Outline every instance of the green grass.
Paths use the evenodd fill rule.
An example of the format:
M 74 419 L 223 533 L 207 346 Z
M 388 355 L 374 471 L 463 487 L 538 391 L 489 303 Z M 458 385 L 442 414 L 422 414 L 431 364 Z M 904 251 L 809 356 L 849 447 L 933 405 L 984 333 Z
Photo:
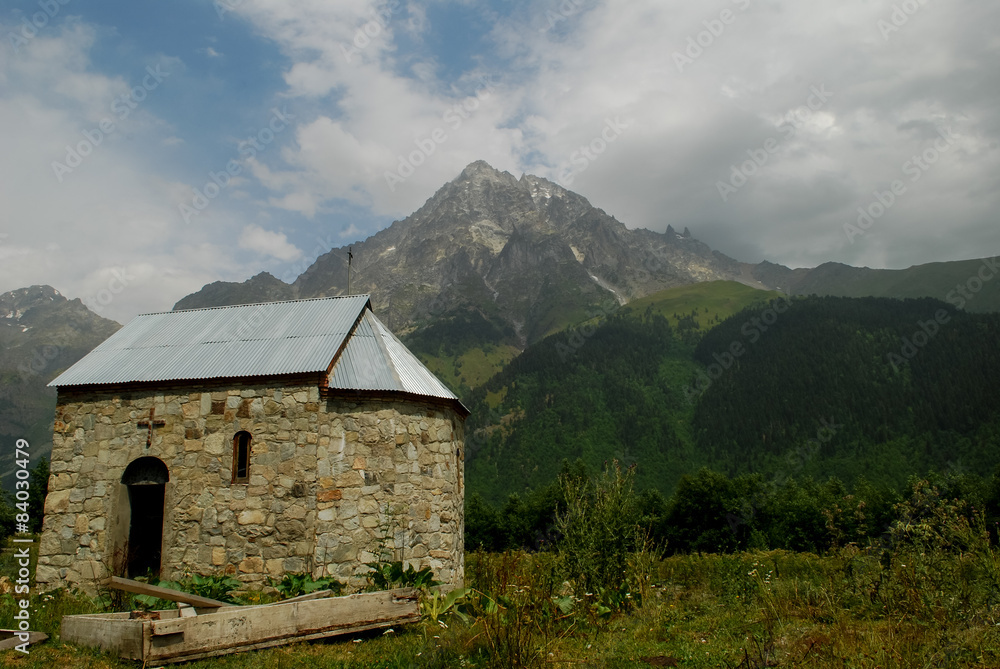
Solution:
M 500 371 L 510 360 L 517 356 L 520 351 L 514 346 L 499 344 L 485 349 L 476 347 L 466 350 L 456 357 L 424 355 L 420 356 L 422 362 L 452 389 L 476 388 Z
M 551 554 L 469 555 L 469 584 L 487 593 L 466 610 L 476 614 L 465 623 L 457 613 L 410 626 L 322 642 L 302 644 L 199 661 L 184 665 L 193 669 L 284 667 L 485 667 L 518 666 L 511 658 L 520 658 L 522 666 L 650 667 L 758 667 L 993 667 L 1000 663 L 1000 595 L 997 556 L 986 548 L 963 553 L 894 552 L 891 561 L 850 546 L 828 557 L 779 551 L 720 555 L 679 555 L 654 563 L 642 605 L 625 612 L 597 614 L 586 593 L 572 593 L 578 604 L 566 615 L 554 607 L 552 597 L 567 594 L 558 576 L 558 560 Z M 54 638 L 25 655 L 11 651 L 0 653 L 0 666 L 30 669 L 57 666 L 100 669 L 138 666 L 104 654 L 59 642 L 58 621 L 61 614 L 89 611 L 87 599 L 63 592 L 33 605 L 34 621 Z M 11 603 L 7 595 L 0 599 L 0 625 L 10 626 Z M 491 614 L 483 604 L 491 600 L 502 603 Z
M 694 318 L 702 330 L 707 330 L 713 325 L 738 312 L 748 306 L 780 297 L 782 293 L 774 291 L 763 291 L 734 281 L 711 281 L 666 289 L 631 302 L 623 308 L 623 313 L 641 315 L 647 311 L 667 317 L 672 326 L 677 324 L 678 319 L 695 312 Z

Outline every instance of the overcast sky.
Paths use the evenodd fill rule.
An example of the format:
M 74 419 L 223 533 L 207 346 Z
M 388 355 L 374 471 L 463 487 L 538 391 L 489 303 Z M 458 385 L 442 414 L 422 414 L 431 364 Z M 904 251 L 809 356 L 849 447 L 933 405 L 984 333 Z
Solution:
M 575 191 L 631 227 L 691 229 L 693 235 L 736 259 L 812 267 L 828 260 L 884 268 L 997 255 L 1000 200 L 1000 3 L 990 0 L 850 0 L 841 3 L 775 0 L 594 0 L 465 2 L 458 0 L 239 0 L 148 2 L 61 0 L 9 1 L 0 10 L 0 291 L 46 283 L 121 322 L 140 312 L 169 309 L 176 300 L 214 280 L 243 280 L 263 269 L 290 282 L 323 251 L 364 238 L 413 211 L 468 163 L 481 158 L 499 169 L 542 175 Z M 858 207 L 873 215 L 857 228 Z

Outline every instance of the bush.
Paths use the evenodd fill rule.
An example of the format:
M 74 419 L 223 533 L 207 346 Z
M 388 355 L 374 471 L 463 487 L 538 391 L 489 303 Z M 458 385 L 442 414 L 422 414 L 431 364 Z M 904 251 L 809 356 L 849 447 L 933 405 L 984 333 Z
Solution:
M 566 511 L 556 514 L 556 528 L 561 536 L 556 546 L 565 575 L 579 587 L 590 592 L 619 590 L 628 582 L 630 558 L 635 554 L 649 551 L 648 541 L 639 524 L 639 500 L 633 491 L 634 469 L 630 468 L 623 471 L 616 460 L 594 479 L 568 474 L 560 477 Z

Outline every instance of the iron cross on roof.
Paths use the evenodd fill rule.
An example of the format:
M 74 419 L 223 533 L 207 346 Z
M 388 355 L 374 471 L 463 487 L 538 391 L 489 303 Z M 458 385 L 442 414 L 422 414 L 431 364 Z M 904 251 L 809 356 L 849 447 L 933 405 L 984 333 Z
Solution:
M 148 428 L 148 432 L 146 446 L 147 450 L 151 446 L 151 442 L 153 434 L 153 429 L 157 427 L 161 427 L 165 426 L 165 421 L 161 419 L 154 420 L 155 408 L 150 408 L 149 418 L 139 421 L 137 425 L 140 428 Z

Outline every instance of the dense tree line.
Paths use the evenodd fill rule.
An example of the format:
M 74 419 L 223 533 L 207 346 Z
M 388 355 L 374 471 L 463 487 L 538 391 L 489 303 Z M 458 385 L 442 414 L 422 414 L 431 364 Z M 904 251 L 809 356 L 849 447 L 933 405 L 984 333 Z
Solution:
M 990 477 L 965 473 L 931 474 L 924 478 L 913 477 L 901 490 L 876 485 L 862 478 L 849 487 L 834 477 L 820 483 L 810 478 L 768 479 L 758 474 L 744 474 L 732 477 L 706 469 L 682 477 L 675 492 L 668 498 L 651 489 L 637 494 L 627 505 L 634 521 L 653 544 L 666 553 L 723 552 L 778 549 L 821 553 L 853 543 L 862 547 L 891 541 L 891 530 L 902 523 L 919 524 L 920 519 L 912 517 L 914 505 L 903 503 L 913 497 L 946 501 L 974 525 L 981 523 L 988 529 L 995 544 L 1000 530 L 1000 468 Z M 507 549 L 549 550 L 560 543 L 557 517 L 566 511 L 565 485 L 558 480 L 524 495 L 511 494 L 503 505 L 491 505 L 475 493 L 466 502 L 466 548 L 499 551 Z M 586 467 L 579 463 L 572 469 L 564 464 L 562 476 L 589 477 Z

